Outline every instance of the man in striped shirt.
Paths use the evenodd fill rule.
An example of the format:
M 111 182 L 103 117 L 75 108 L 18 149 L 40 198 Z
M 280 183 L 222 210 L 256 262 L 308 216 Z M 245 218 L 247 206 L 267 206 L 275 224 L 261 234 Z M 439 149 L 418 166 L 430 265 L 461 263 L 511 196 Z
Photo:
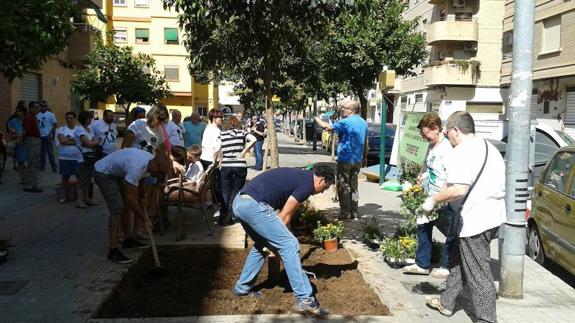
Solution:
M 227 118 L 224 124 L 224 130 L 220 135 L 221 148 L 220 153 L 222 159 L 221 170 L 221 185 L 224 203 L 229 206 L 241 188 L 244 186 L 247 174 L 247 165 L 243 155 L 254 145 L 257 139 L 243 129 L 241 122 L 236 118 Z M 229 215 L 221 213 L 218 224 L 223 225 L 233 224 L 233 221 Z M 229 207 L 227 209 L 232 210 Z

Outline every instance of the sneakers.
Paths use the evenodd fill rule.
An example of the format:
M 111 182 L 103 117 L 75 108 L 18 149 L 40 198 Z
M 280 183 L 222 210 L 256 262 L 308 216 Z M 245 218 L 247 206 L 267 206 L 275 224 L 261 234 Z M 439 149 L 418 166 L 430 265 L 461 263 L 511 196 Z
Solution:
M 429 275 L 430 271 L 429 269 L 425 269 L 421 268 L 416 264 L 412 264 L 403 268 L 405 273 L 424 275 Z
M 134 261 L 127 257 L 120 251 L 116 248 L 114 249 L 110 249 L 107 256 L 108 259 L 118 264 L 127 264 L 134 263 L 132 262 Z
M 319 302 L 314 298 L 316 297 L 309 297 L 311 298 L 300 300 L 298 300 L 296 304 L 296 309 L 301 313 L 307 313 L 319 316 L 324 316 L 328 314 L 328 311 L 320 307 Z
M 453 315 L 453 312 L 444 308 L 441 302 L 439 297 L 431 296 L 426 296 L 426 305 L 430 308 L 434 309 L 438 311 L 443 315 L 449 317 Z
M 37 187 L 35 186 L 31 188 L 24 188 L 23 191 L 25 192 L 38 193 L 42 193 L 43 191 Z
M 141 242 L 141 241 L 131 238 L 133 239 L 125 239 L 122 244 L 122 248 L 125 249 L 137 249 L 148 248 L 149 246 L 149 244 Z
M 437 268 L 432 270 L 430 275 L 435 278 L 445 279 L 450 274 L 448 269 L 441 267 L 442 268 Z
M 246 293 L 244 293 L 237 291 L 234 287 L 233 292 L 233 294 L 238 297 L 250 297 L 259 298 L 264 295 L 259 291 L 250 291 Z

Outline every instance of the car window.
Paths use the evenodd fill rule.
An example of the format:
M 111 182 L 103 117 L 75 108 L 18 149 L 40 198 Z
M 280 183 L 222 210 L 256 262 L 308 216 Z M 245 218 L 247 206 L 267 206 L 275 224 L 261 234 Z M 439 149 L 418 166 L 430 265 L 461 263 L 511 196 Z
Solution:
M 569 135 L 566 133 L 562 131 L 556 130 L 556 133 L 565 141 L 567 145 L 575 145 L 575 139 L 574 139 Z
M 569 152 L 563 152 L 556 155 L 551 162 L 545 176 L 543 184 L 550 188 L 565 194 L 571 194 L 572 192 L 568 190 L 567 184 L 569 178 L 569 174 L 572 168 L 575 164 L 575 155 Z
M 535 154 L 534 159 L 535 165 L 547 163 L 553 156 L 556 150 L 561 147 L 548 135 L 544 133 L 537 131 L 535 137 Z

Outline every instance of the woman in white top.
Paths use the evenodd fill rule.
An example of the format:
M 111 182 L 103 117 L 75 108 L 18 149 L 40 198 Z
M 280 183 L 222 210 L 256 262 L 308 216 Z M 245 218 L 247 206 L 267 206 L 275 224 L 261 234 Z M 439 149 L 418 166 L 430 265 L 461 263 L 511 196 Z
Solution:
M 59 171 L 62 178 L 61 187 L 58 196 L 58 201 L 62 203 L 66 202 L 65 193 L 67 190 L 69 180 L 72 175 L 78 179 L 79 171 L 79 166 L 78 162 L 82 156 L 76 140 L 75 133 L 77 127 L 76 122 L 76 114 L 70 111 L 65 114 L 65 119 L 66 125 L 63 126 L 57 129 L 56 134 L 56 145 L 59 146 Z
M 78 116 L 78 120 L 80 125 L 76 127 L 75 134 L 78 149 L 80 150 L 81 154 L 79 161 L 79 173 L 78 198 L 76 207 L 81 208 L 87 208 L 88 205 L 95 205 L 95 203 L 89 199 L 89 186 L 93 176 L 94 170 L 94 163 L 96 162 L 95 149 L 93 149 L 99 145 L 99 138 L 95 136 L 93 131 L 89 126 L 93 119 L 93 114 L 89 111 L 81 111 Z
M 202 164 L 204 169 L 207 169 L 215 160 L 220 149 L 221 143 L 220 138 L 221 128 L 223 121 L 223 113 L 217 109 L 211 109 L 208 114 L 209 123 L 204 131 L 202 139 L 202 153 L 200 157 L 200 161 Z M 220 174 L 218 170 L 215 170 L 215 178 L 213 188 L 214 194 L 220 206 L 220 210 L 222 214 L 227 214 L 227 209 L 222 196 L 220 184 Z
M 441 119 L 437 114 L 429 112 L 425 114 L 418 126 L 421 136 L 428 141 L 430 145 L 425 164 L 422 172 L 418 178 L 418 184 L 421 184 L 430 197 L 440 192 L 446 184 L 447 175 L 446 168 L 446 160 L 453 149 L 449 141 L 443 136 Z M 431 269 L 432 237 L 432 232 L 436 221 L 430 221 L 425 215 L 417 218 L 417 225 L 418 247 L 415 262 L 415 264 L 405 267 L 405 271 L 416 274 L 429 274 Z M 449 274 L 449 254 L 455 237 L 447 237 L 444 248 L 444 251 L 440 263 L 441 267 L 432 271 L 431 276 L 438 278 L 446 278 Z

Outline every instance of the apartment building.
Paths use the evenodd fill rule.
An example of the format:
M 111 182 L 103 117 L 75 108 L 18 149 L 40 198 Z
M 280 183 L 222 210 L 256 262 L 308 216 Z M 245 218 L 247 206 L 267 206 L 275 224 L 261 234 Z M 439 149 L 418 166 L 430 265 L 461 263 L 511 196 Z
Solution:
M 68 45 L 65 50 L 48 58 L 40 70 L 25 72 L 22 78 L 17 78 L 11 84 L 0 74 L 0 124 L 5 125 L 8 118 L 14 111 L 19 100 L 32 101 L 46 100 L 58 119 L 63 122 L 66 111 L 79 111 L 83 108 L 83 104 L 71 90 L 71 82 L 75 68 L 81 67 L 86 64 L 86 55 L 93 47 L 93 38 L 98 36 L 94 28 L 84 22 L 74 22 L 75 28 L 68 40 Z M 78 0 L 78 5 L 84 13 L 83 18 L 88 8 L 93 13 L 99 12 L 102 7 L 102 0 Z M 100 19 L 105 19 L 101 13 Z
M 560 0 L 535 0 L 535 8 L 533 50 L 533 90 L 531 98 L 531 118 L 558 128 L 562 128 L 573 137 L 575 137 L 575 2 Z M 503 26 L 503 60 L 501 74 L 501 87 L 509 87 L 511 80 L 514 8 L 516 1 L 508 0 L 505 3 Z
M 454 111 L 462 110 L 470 112 L 476 121 L 476 131 L 486 137 L 501 139 L 504 135 L 504 118 L 505 112 L 503 106 L 505 91 L 500 89 L 502 34 L 505 0 L 410 0 L 408 9 L 404 13 L 404 18 L 409 20 L 420 19 L 419 31 L 425 33 L 429 52 L 429 60 L 424 64 L 416 68 L 417 76 L 400 78 L 396 82 L 396 87 L 390 92 L 395 94 L 395 103 L 394 120 L 398 120 L 402 111 L 437 111 L 444 120 Z
M 187 67 L 188 63 L 188 54 L 183 44 L 183 32 L 179 29 L 177 14 L 174 10 L 164 10 L 162 1 L 144 0 L 104 0 L 104 11 L 108 21 L 105 25 L 98 19 L 94 11 L 90 18 L 90 22 L 99 29 L 105 32 L 113 32 L 113 43 L 119 46 L 132 46 L 135 52 L 141 52 L 150 55 L 155 59 L 157 68 L 164 73 L 165 77 L 174 96 L 166 99 L 165 102 L 169 109 L 178 109 L 186 116 L 190 115 L 192 111 L 197 111 L 206 116 L 208 109 L 219 107 L 218 87 L 212 83 L 208 84 L 202 84 L 194 80 Z

